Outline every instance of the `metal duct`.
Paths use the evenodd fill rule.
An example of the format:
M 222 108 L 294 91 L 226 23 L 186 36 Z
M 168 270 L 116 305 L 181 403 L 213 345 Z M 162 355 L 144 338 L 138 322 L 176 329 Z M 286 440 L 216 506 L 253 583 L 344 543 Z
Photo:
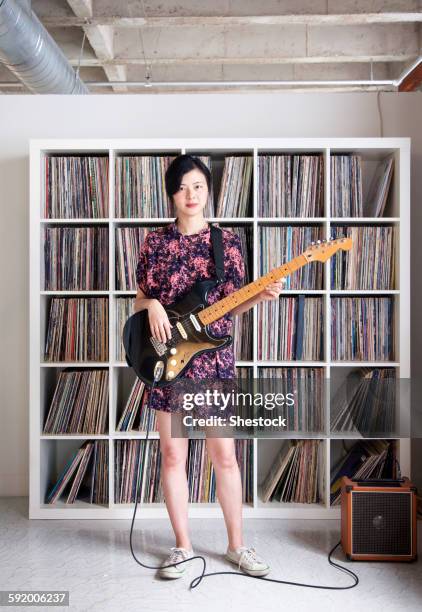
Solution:
M 28 6 L 21 5 L 15 0 L 0 0 L 0 61 L 23 83 L 34 93 L 43 94 L 88 94 L 89 90 L 70 65 L 66 57 L 37 17 Z

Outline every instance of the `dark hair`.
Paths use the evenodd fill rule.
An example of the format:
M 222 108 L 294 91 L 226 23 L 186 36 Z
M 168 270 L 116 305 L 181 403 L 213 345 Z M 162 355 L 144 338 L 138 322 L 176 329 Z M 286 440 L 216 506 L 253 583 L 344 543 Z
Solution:
M 173 199 L 172 197 L 179 189 L 184 175 L 194 169 L 200 170 L 205 175 L 209 194 L 211 191 L 211 172 L 204 162 L 197 157 L 187 154 L 183 154 L 178 156 L 171 162 L 166 171 L 165 176 L 165 185 L 167 194 L 173 204 Z

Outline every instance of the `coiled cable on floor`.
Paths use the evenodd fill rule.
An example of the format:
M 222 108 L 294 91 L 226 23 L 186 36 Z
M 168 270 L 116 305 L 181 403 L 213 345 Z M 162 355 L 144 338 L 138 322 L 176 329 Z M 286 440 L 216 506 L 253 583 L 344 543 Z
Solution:
M 205 560 L 204 563 L 204 569 L 202 574 L 193 579 L 193 580 L 190 584 L 190 588 L 194 588 L 199 585 L 203 578 L 215 575 L 233 575 L 256 579 L 264 581 L 302 587 L 331 590 L 345 590 L 353 588 L 359 583 L 359 578 L 353 571 L 335 562 L 331 558 L 332 555 L 341 542 L 340 540 L 331 550 L 328 555 L 328 560 L 329 564 L 346 573 L 351 576 L 354 582 L 350 585 L 346 586 L 340 586 L 318 585 L 273 579 L 264 577 L 252 576 L 248 574 L 244 573 L 230 571 L 216 572 L 205 574 Z M 196 558 L 192 557 L 189 560 Z M 198 557 L 202 559 L 204 557 Z

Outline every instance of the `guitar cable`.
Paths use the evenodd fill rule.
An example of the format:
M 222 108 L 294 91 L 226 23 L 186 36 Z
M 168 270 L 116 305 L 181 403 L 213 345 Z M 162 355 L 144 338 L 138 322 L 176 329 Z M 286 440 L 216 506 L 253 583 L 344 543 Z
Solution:
M 132 555 L 136 563 L 145 568 L 157 570 L 169 567 L 177 566 L 195 559 L 201 559 L 203 564 L 202 573 L 194 578 L 190 584 L 190 589 L 196 588 L 205 577 L 220 575 L 232 575 L 256 579 L 263 581 L 271 582 L 288 585 L 310 588 L 330 590 L 347 590 L 356 587 L 359 582 L 358 576 L 350 569 L 333 561 L 331 557 L 341 543 L 340 539 L 328 554 L 328 563 L 337 569 L 351 576 L 353 580 L 353 584 L 346 586 L 340 586 L 320 585 L 281 580 L 255 576 L 240 572 L 228 571 L 205 573 L 206 569 L 206 559 L 201 555 L 195 555 L 185 560 L 173 564 L 156 566 L 147 565 L 139 560 L 135 554 L 132 541 L 133 531 L 140 491 L 142 486 L 146 448 L 149 435 L 150 420 L 148 418 L 147 423 L 146 437 L 143 445 L 142 460 L 138 462 L 138 469 L 135 500 L 135 505 L 130 532 L 130 547 Z M 155 385 L 161 378 L 164 371 L 164 363 L 161 361 L 157 361 L 154 371 L 154 378 L 148 398 L 147 407 L 147 414 L 148 412 L 150 399 Z

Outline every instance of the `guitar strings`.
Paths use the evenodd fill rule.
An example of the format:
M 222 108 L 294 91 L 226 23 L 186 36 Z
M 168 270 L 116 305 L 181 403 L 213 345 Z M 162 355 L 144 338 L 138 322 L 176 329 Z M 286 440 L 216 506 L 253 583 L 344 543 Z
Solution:
M 181 333 L 180 332 L 177 326 L 173 326 L 171 330 L 171 338 L 165 343 L 166 345 L 172 343 L 181 339 L 182 339 Z M 181 319 L 179 322 L 183 325 L 184 329 L 189 332 L 193 331 L 196 329 L 193 324 L 189 317 L 187 318 Z
M 181 339 L 183 339 L 181 334 L 177 326 L 173 326 L 171 330 L 171 338 L 164 343 L 165 345 L 169 344 L 170 347 L 174 346 L 175 343 Z M 179 321 L 183 326 L 186 331 L 190 332 L 196 330 L 196 329 L 191 320 L 189 315 L 189 317 L 183 318 Z

